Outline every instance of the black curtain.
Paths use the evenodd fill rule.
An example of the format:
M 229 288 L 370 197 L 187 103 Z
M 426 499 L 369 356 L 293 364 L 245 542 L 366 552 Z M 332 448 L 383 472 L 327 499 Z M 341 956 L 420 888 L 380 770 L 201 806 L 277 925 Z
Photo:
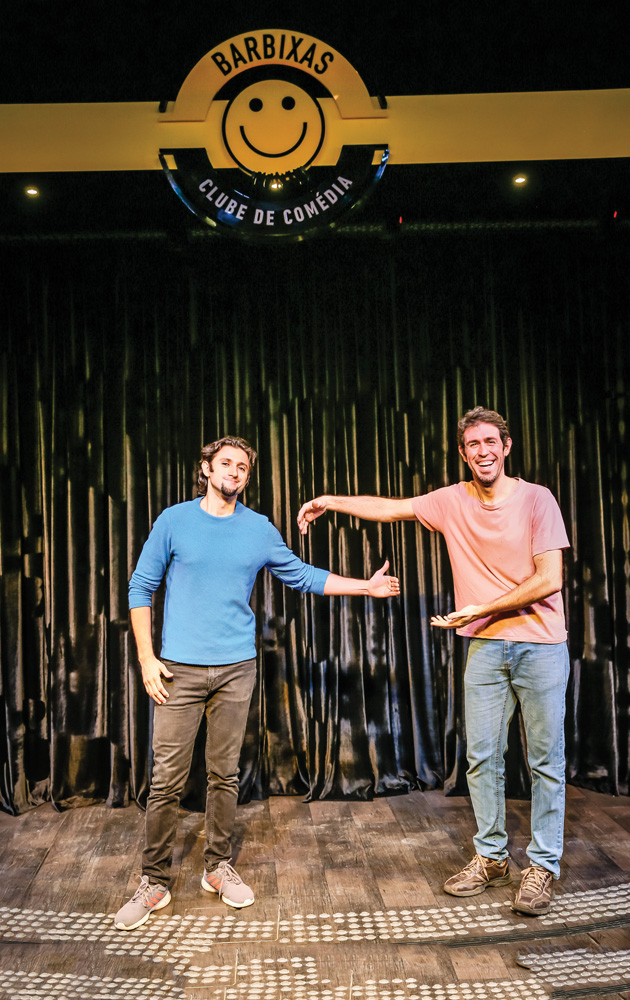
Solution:
M 565 595 L 572 665 L 567 718 L 568 779 L 603 791 L 628 794 L 628 617 L 630 558 L 628 499 L 630 339 L 627 232 L 612 240 L 592 228 L 472 229 L 462 233 L 442 228 L 391 239 L 337 236 L 291 247 L 249 246 L 216 237 L 173 243 L 164 238 L 4 242 L 0 303 L 2 439 L 0 461 L 1 808 L 17 813 L 50 799 L 58 809 L 105 800 L 116 806 L 147 797 L 152 710 L 139 678 L 128 622 L 126 584 L 155 517 L 164 507 L 195 495 L 196 463 L 201 445 L 229 432 L 249 438 L 261 455 L 244 502 L 267 515 L 305 560 L 347 575 L 368 576 L 386 555 L 402 581 L 402 598 L 389 602 L 296 595 L 263 572 L 253 595 L 260 639 L 259 678 L 242 759 L 242 798 L 287 794 L 357 798 L 443 786 L 448 793 L 465 794 L 465 736 L 462 706 L 463 640 L 430 628 L 429 615 L 453 609 L 450 569 L 442 539 L 413 524 L 378 525 L 337 516 L 323 517 L 303 540 L 294 522 L 301 501 L 322 492 L 412 496 L 463 477 L 455 442 L 456 420 L 466 408 L 482 403 L 506 415 L 514 441 L 509 472 L 549 486 L 560 502 L 573 547 L 566 557 Z M 508 766 L 509 794 L 527 795 L 528 780 L 517 716 Z M 205 782 L 197 762 L 184 801 L 199 808 Z M 160 593 L 153 614 L 159 650 Z

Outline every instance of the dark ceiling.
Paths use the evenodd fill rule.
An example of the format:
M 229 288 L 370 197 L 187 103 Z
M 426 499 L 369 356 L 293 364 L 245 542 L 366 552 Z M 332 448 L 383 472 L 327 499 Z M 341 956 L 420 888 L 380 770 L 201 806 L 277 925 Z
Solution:
M 285 28 L 312 34 L 339 50 L 359 72 L 371 93 L 382 95 L 619 88 L 630 87 L 630 61 L 626 55 L 629 21 L 627 0 L 574 1 L 556 0 L 403 0 L 381 3 L 340 0 L 335 4 L 255 3 L 245 0 L 219 4 L 194 0 L 61 3 L 57 0 L 25 0 L 7 5 L 3 13 L 0 89 L 3 103 L 93 102 L 173 100 L 190 68 L 214 46 L 229 37 L 257 28 Z M 628 160 L 567 161 L 389 167 L 371 199 L 354 214 L 354 221 L 365 225 L 430 225 L 466 223 L 546 224 L 554 220 L 607 223 L 627 220 L 630 207 L 627 191 L 630 172 Z M 49 174 L 30 177 L 0 174 L 0 237 L 35 234 L 197 229 L 201 226 L 173 194 L 160 171 L 144 174 Z M 526 170 L 531 182 L 519 191 L 510 182 L 517 169 Z M 35 181 L 42 192 L 40 199 L 28 201 L 23 194 L 26 181 Z

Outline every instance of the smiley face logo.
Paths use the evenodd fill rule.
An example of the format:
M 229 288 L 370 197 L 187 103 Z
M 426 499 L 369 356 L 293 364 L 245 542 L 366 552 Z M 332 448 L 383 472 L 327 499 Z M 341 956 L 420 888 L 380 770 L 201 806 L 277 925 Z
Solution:
M 290 82 L 279 79 L 269 79 L 252 84 L 240 92 L 228 103 L 223 117 L 222 130 L 225 147 L 238 165 L 248 173 L 285 173 L 310 164 L 320 150 L 324 136 L 325 126 L 323 113 L 317 100 L 300 87 Z

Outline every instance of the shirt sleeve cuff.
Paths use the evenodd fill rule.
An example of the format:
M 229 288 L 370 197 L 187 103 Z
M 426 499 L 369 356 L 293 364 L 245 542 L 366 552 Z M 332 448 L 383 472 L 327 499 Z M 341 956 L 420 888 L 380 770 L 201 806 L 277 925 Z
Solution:
M 326 581 L 331 571 L 321 569 L 313 566 L 313 579 L 310 588 L 310 592 L 322 595 L 324 594 L 324 589 Z

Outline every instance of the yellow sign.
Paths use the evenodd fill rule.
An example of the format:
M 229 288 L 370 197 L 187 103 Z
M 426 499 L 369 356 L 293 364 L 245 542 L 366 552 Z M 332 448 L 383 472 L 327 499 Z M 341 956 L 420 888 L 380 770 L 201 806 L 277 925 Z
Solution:
M 190 70 L 175 101 L 163 106 L 156 103 L 0 105 L 0 171 L 27 173 L 42 171 L 100 171 L 165 169 L 171 183 L 193 210 L 212 224 L 224 225 L 227 206 L 232 230 L 290 234 L 331 221 L 358 200 L 389 164 L 617 157 L 630 157 L 630 90 L 374 97 L 357 72 L 339 52 L 314 37 L 283 29 L 267 29 L 239 35 L 213 48 Z
M 221 226 L 245 236 L 299 238 L 330 225 L 360 201 L 382 175 L 389 156 L 385 143 L 335 141 L 335 125 L 354 120 L 376 121 L 386 119 L 386 110 L 371 97 L 359 75 L 342 55 L 316 38 L 280 30 L 266 30 L 237 36 L 210 51 L 189 73 L 172 108 L 165 109 L 160 120 L 162 136 L 177 123 L 183 128 L 203 122 L 203 146 L 159 145 L 160 161 L 174 190 L 191 210 L 210 225 Z

